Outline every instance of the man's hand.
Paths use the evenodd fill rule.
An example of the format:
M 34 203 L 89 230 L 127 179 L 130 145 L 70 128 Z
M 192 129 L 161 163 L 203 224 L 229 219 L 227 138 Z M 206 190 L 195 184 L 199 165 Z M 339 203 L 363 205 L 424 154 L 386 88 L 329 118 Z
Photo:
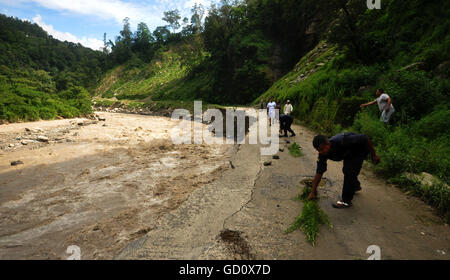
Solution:
M 372 156 L 372 161 L 373 161 L 375 165 L 379 163 L 380 161 L 380 160 L 379 156 L 375 154 L 375 155 Z
M 365 106 L 365 104 L 361 104 L 360 107 L 360 108 L 364 108 Z
M 317 199 L 317 195 L 313 192 L 312 191 L 308 197 L 308 200 L 313 200 Z

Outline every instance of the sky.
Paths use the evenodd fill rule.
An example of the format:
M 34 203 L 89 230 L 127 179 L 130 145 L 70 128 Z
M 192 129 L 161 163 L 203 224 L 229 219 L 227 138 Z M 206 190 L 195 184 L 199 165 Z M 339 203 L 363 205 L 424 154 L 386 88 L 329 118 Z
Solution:
M 92 49 L 99 50 L 103 45 L 103 34 L 107 32 L 107 39 L 113 40 L 119 33 L 123 26 L 123 19 L 126 17 L 130 18 L 131 30 L 135 30 L 139 22 L 145 22 L 148 26 L 150 30 L 154 30 L 157 26 L 167 25 L 162 19 L 164 11 L 177 9 L 180 11 L 182 18 L 186 17 L 190 18 L 190 9 L 195 3 L 202 4 L 205 8 L 209 7 L 214 0 L 177 0 L 173 1 L 169 0 L 0 0 L 0 13 L 35 23 L 42 27 L 48 34 L 62 41 L 69 41 L 81 44 Z

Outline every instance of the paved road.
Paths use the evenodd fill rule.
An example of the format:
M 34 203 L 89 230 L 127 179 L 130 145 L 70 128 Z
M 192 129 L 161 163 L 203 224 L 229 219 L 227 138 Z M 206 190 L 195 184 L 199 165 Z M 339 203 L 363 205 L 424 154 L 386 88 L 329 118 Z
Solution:
M 116 258 L 122 259 L 367 259 L 370 254 L 365 253 L 369 245 L 380 246 L 382 259 L 450 259 L 450 228 L 435 215 L 432 209 L 417 198 L 409 197 L 393 186 L 376 177 L 366 166 L 359 177 L 362 184 L 363 190 L 355 196 L 353 207 L 348 209 L 333 209 L 330 204 L 339 198 L 342 186 L 342 162 L 338 163 L 330 162 L 325 177 L 328 183 L 319 190 L 321 208 L 328 214 L 333 227 L 332 229 L 322 226 L 314 247 L 307 243 L 301 230 L 286 235 L 284 231 L 301 211 L 301 203 L 293 200 L 300 190 L 300 180 L 313 177 L 316 166 L 317 153 L 312 147 L 313 132 L 299 126 L 293 126 L 298 136 L 281 140 L 281 145 L 286 147 L 284 151 L 279 153 L 280 159 L 274 160 L 267 156 L 260 156 L 258 145 L 241 145 L 231 160 L 235 168 L 228 170 L 216 181 L 196 190 L 180 207 L 163 217 L 156 228 L 140 239 L 128 245 Z M 288 153 L 286 140 L 298 143 L 306 156 L 294 158 Z M 263 161 L 272 160 L 272 166 L 263 166 Z

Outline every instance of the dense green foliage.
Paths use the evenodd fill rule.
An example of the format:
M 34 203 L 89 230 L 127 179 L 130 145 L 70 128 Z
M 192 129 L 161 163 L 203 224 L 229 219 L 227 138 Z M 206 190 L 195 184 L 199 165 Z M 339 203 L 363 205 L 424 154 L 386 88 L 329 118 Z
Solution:
M 41 70 L 26 69 L 14 71 L 5 66 L 0 66 L 0 120 L 7 120 L 11 122 L 20 121 L 32 121 L 42 119 L 52 119 L 58 116 L 66 118 L 74 117 L 91 112 L 91 97 L 87 91 L 81 86 L 71 86 L 66 89 L 58 90 L 56 84 L 48 72 Z
M 319 30 L 324 30 L 324 23 L 330 19 L 322 19 L 323 11 L 321 3 L 311 0 L 296 1 L 288 0 L 250 0 L 246 1 L 223 1 L 218 5 L 211 5 L 202 26 L 202 19 L 205 11 L 202 5 L 193 7 L 190 25 L 185 18 L 181 24 L 178 10 L 164 12 L 164 19 L 169 25 L 157 27 L 152 33 L 141 22 L 136 33 L 131 33 L 127 18 L 124 22 L 124 28 L 114 42 L 108 42 L 106 52 L 110 49 L 108 64 L 114 66 L 132 63 L 142 66 L 136 67 L 142 79 L 149 79 L 153 74 L 138 70 L 148 63 L 153 65 L 156 57 L 177 45 L 191 45 L 195 42 L 192 55 L 186 51 L 176 52 L 181 56 L 177 60 L 184 60 L 183 64 L 186 68 L 182 71 L 174 72 L 169 67 L 168 72 L 174 73 L 169 83 L 164 82 L 164 87 L 154 87 L 143 90 L 133 84 L 130 89 L 135 97 L 140 98 L 144 96 L 159 99 L 201 99 L 205 102 L 227 104 L 246 104 L 255 99 L 275 81 L 288 72 L 300 57 L 315 46 L 318 41 Z M 121 87 L 126 90 L 127 85 Z
M 104 98 L 110 98 L 115 97 L 121 100 L 127 99 L 132 100 L 191 100 L 195 97 L 189 90 L 188 84 L 194 84 L 193 80 L 185 81 L 190 72 L 190 70 L 206 58 L 206 54 L 202 51 L 201 42 L 201 37 L 194 35 L 188 39 L 186 38 L 177 43 L 173 42 L 166 47 L 162 47 L 155 52 L 151 60 L 147 63 L 135 56 L 127 62 L 108 71 L 94 93 Z
M 317 38 L 306 33 L 313 20 L 320 16 L 320 4 L 316 1 L 276 1 L 254 0 L 231 3 L 225 1 L 218 7 L 214 6 L 210 9 L 209 14 L 205 21 L 205 26 L 203 34 L 205 42 L 205 49 L 211 54 L 211 58 L 202 67 L 211 73 L 213 94 L 207 97 L 210 101 L 219 102 L 245 104 L 255 99 L 283 74 L 287 72 L 297 60 L 317 43 Z
M 254 101 L 257 105 L 262 97 L 267 100 L 271 95 L 281 101 L 288 99 L 294 102 L 294 114 L 297 119 L 319 131 L 330 135 L 343 131 L 352 131 L 364 133 L 371 137 L 381 158 L 381 162 L 375 169 L 388 177 L 397 177 L 404 172 L 429 172 L 449 184 L 450 148 L 450 128 L 449 124 L 450 108 L 449 80 L 450 62 L 450 2 L 417 0 L 413 1 L 384 0 L 382 10 L 369 10 L 361 8 L 355 1 L 347 1 L 347 14 L 341 10 L 341 14 L 330 28 L 331 33 L 324 37 L 328 43 L 323 42 L 302 58 L 292 71 L 278 81 L 259 98 Z M 382 88 L 392 98 L 396 111 L 390 124 L 386 125 L 379 121 L 380 113 L 376 105 L 360 110 L 359 105 L 375 99 L 376 88 Z M 448 201 L 448 192 L 440 192 L 444 187 L 437 185 L 427 192 L 443 194 L 432 200 L 426 192 L 413 191 L 435 207 L 438 201 Z M 448 204 L 441 209 L 448 212 Z M 416 184 L 411 184 L 411 189 L 417 189 Z
M 0 120 L 15 121 L 25 121 L 43 119 L 51 119 L 57 116 L 66 117 L 73 117 L 91 112 L 91 97 L 86 89 L 96 85 L 104 71 L 105 56 L 100 52 L 96 52 L 77 44 L 58 41 L 50 36 L 36 24 L 5 16 L 0 14 Z

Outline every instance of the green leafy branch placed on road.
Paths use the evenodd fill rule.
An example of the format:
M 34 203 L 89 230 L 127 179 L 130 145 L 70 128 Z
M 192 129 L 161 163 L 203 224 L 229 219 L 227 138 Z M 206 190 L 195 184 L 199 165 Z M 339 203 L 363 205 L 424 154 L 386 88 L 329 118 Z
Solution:
M 304 202 L 302 211 L 298 217 L 295 220 L 285 231 L 286 233 L 290 233 L 300 228 L 305 234 L 308 241 L 314 246 L 317 234 L 318 234 L 320 225 L 327 224 L 331 228 L 333 227 L 329 220 L 329 219 L 325 212 L 321 210 L 317 202 L 313 200 L 308 200 L 308 197 L 311 191 L 311 184 L 306 184 L 301 194 L 297 198 L 297 200 Z
M 289 153 L 294 157 L 298 157 L 303 156 L 303 154 L 300 148 L 296 142 L 294 142 L 289 148 Z

